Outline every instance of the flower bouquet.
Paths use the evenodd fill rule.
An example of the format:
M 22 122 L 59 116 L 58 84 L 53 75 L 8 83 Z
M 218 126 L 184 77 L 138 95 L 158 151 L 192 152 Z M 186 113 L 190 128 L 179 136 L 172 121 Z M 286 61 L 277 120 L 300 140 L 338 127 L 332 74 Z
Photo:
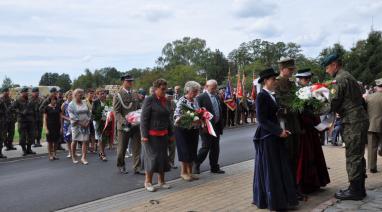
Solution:
M 141 114 L 142 110 L 140 109 L 135 111 L 130 112 L 125 116 L 126 122 L 127 123 L 123 126 L 123 130 L 127 132 L 129 132 L 130 131 L 132 127 L 139 126 L 141 121 Z
M 297 90 L 293 99 L 291 107 L 293 111 L 298 112 L 302 112 L 306 106 L 308 106 L 314 110 L 312 111 L 316 114 L 321 114 L 326 113 L 329 107 L 330 92 L 330 88 L 334 83 L 335 85 L 335 81 L 330 81 L 332 82 L 320 83 L 316 83 L 310 86 L 303 87 Z
M 202 108 L 195 110 L 186 105 L 187 104 L 182 104 L 180 113 L 182 114 L 175 120 L 175 124 L 176 126 L 188 129 L 197 128 L 201 126 L 202 128 L 206 128 L 209 134 L 216 137 L 216 134 L 214 130 L 210 121 L 212 120 L 213 116 L 213 115 L 204 108 Z

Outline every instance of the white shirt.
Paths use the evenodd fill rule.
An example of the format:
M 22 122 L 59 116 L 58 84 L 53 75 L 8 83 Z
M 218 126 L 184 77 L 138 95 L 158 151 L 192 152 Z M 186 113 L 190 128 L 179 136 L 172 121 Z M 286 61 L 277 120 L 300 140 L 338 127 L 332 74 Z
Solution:
M 274 93 L 274 92 L 267 90 L 269 89 L 263 88 L 270 96 L 276 104 L 276 100 L 274 96 L 273 97 Z

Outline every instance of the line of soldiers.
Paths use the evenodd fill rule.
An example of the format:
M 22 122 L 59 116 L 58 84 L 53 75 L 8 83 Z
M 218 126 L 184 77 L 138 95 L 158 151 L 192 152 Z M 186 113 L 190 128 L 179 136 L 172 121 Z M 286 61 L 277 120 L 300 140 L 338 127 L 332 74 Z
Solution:
M 13 141 L 15 133 L 15 124 L 18 123 L 19 141 L 24 156 L 32 154 L 36 154 L 31 148 L 33 144 L 35 147 L 41 147 L 41 143 L 43 123 L 43 112 L 46 106 L 50 104 L 50 99 L 54 96 L 58 98 L 58 104 L 63 104 L 63 97 L 62 92 L 59 92 L 54 86 L 50 91 L 50 97 L 45 99 L 41 98 L 39 92 L 39 88 L 33 87 L 30 94 L 28 87 L 23 87 L 20 92 L 20 94 L 15 100 L 10 97 L 9 88 L 4 88 L 2 91 L 2 97 L 0 97 L 0 158 L 7 158 L 2 154 L 3 144 L 6 148 L 6 151 L 15 150 L 17 149 L 13 146 Z M 63 149 L 60 145 L 58 149 Z

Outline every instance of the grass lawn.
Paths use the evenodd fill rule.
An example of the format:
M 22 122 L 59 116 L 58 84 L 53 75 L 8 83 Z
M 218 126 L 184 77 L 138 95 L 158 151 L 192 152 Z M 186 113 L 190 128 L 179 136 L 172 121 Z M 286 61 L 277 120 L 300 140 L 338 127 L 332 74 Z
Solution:
M 15 128 L 14 143 L 14 144 L 18 144 L 19 142 L 19 134 L 18 129 L 18 125 L 16 122 Z M 41 142 L 45 142 L 46 138 L 45 127 L 43 127 L 42 134 Z

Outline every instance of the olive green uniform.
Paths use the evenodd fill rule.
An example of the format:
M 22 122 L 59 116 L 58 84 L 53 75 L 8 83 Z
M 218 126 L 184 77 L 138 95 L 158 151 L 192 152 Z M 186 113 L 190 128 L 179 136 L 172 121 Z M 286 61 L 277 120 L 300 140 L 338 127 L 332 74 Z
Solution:
M 15 126 L 17 119 L 16 110 L 15 112 L 12 108 L 12 103 L 13 105 L 14 101 L 12 98 L 8 97 L 7 98 L 3 97 L 2 98 L 5 104 L 6 110 L 5 108 L 6 113 L 5 134 L 4 133 L 5 138 L 4 139 L 5 145 L 7 148 L 7 150 L 10 150 L 14 148 L 13 146 L 13 142 L 15 131 Z
M 294 112 L 289 108 L 290 102 L 289 102 L 292 98 L 296 89 L 295 82 L 287 78 L 279 76 L 277 78 L 277 85 L 275 91 L 275 95 L 276 99 L 280 106 L 280 110 L 278 114 L 279 118 L 284 121 L 285 125 L 285 130 L 289 130 L 292 134 L 286 138 L 286 142 L 288 151 L 288 157 L 289 155 L 291 169 L 294 179 L 296 179 L 297 167 L 298 158 L 299 136 L 301 130 L 300 123 L 298 117 L 298 113 Z
M 7 120 L 6 113 L 6 106 L 4 100 L 4 98 L 0 98 L 0 156 L 2 156 L 2 152 L 3 144 L 5 144 L 5 139 L 6 139 L 5 135 L 6 129 L 6 118 Z
M 339 114 L 342 121 L 342 137 L 346 150 L 346 167 L 348 175 L 349 182 L 360 180 L 362 181 L 366 176 L 366 162 L 364 156 L 365 150 L 365 146 L 367 142 L 367 134 L 369 123 L 362 96 L 361 88 L 356 80 L 351 74 L 346 71 L 341 69 L 337 73 L 334 78 L 336 82 L 331 92 L 332 95 L 331 100 L 331 110 Z
M 13 107 L 17 113 L 18 129 L 20 137 L 20 146 L 21 146 L 24 153 L 28 153 L 32 152 L 31 149 L 31 144 L 32 146 L 34 140 L 35 126 L 35 106 L 29 98 L 25 98 L 21 96 L 14 102 Z
M 40 109 L 42 104 L 44 100 L 40 97 L 33 98 L 32 96 L 31 101 L 31 102 L 34 106 L 35 116 L 35 128 L 34 141 L 36 141 L 36 143 L 34 142 L 32 142 L 39 145 L 42 137 L 43 123 L 43 110 Z

